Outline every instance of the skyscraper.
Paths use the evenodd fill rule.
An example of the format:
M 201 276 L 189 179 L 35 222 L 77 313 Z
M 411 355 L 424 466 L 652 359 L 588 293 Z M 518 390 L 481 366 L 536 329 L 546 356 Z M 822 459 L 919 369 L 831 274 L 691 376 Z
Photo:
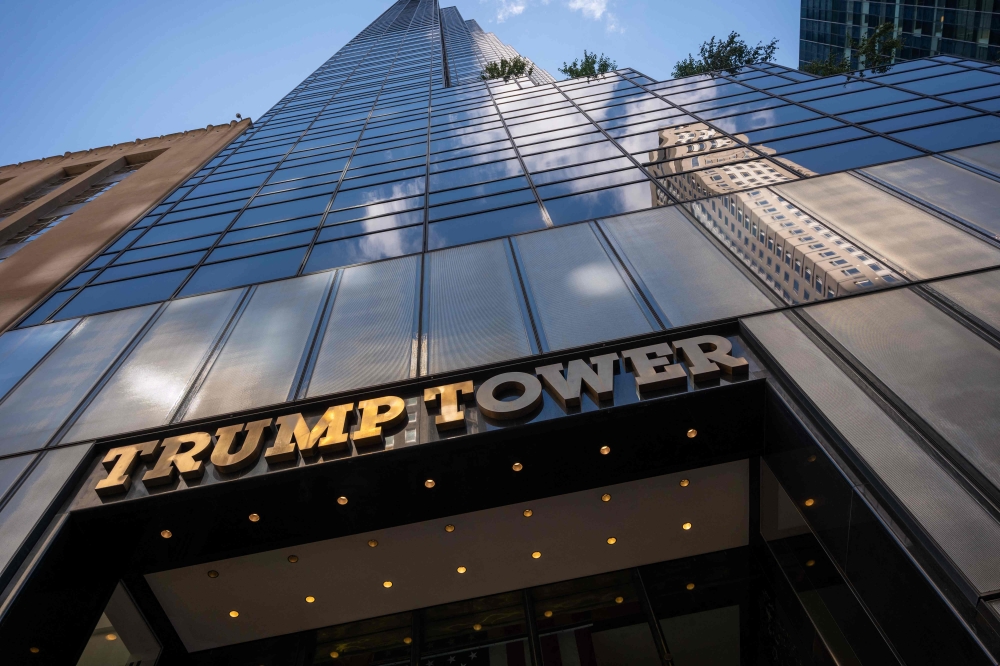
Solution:
M 626 67 L 601 78 L 556 81 L 540 68 L 509 82 L 480 80 L 486 63 L 518 53 L 435 0 L 399 0 L 265 114 L 144 208 L 10 322 L 0 337 L 0 642 L 7 662 L 33 664 L 533 664 L 988 664 L 1000 656 L 1000 462 L 996 392 L 1000 379 L 1000 225 L 995 214 L 1000 195 L 1000 67 L 943 56 L 898 64 L 882 75 L 817 78 L 774 64 L 661 82 Z M 38 240 L 88 230 L 72 215 Z
M 849 59 L 854 69 L 859 67 L 857 50 L 850 47 L 851 40 L 858 42 L 886 22 L 892 25 L 903 46 L 896 56 L 900 61 L 939 55 L 948 55 L 994 61 L 1000 56 L 1000 36 L 993 23 L 995 13 L 990 5 L 927 3 L 847 2 L 836 0 L 802 0 L 799 54 L 800 66 L 813 61 L 826 60 L 831 53 Z

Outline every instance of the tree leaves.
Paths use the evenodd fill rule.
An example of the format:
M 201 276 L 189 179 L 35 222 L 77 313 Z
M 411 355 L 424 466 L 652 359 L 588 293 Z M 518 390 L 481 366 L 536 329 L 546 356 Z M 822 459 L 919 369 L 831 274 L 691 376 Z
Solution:
M 596 52 L 590 53 L 585 49 L 582 61 L 576 59 L 570 64 L 564 63 L 558 71 L 570 78 L 575 78 L 586 77 L 588 83 L 593 79 L 602 78 L 609 72 L 617 69 L 616 63 L 605 56 L 603 53 L 598 57 Z
M 522 76 L 531 76 L 534 68 L 526 59 L 520 56 L 516 56 L 510 60 L 503 58 L 498 62 L 489 62 L 481 73 L 481 79 L 485 81 L 490 80 L 502 79 L 506 84 L 510 79 Z
M 773 61 L 778 42 L 776 38 L 765 44 L 761 42 L 751 48 L 736 31 L 732 31 L 725 40 L 713 38 L 702 44 L 699 50 L 700 59 L 696 59 L 691 54 L 674 65 L 673 76 L 677 78 L 720 71 L 724 71 L 732 75 L 737 74 L 741 68 L 747 65 Z

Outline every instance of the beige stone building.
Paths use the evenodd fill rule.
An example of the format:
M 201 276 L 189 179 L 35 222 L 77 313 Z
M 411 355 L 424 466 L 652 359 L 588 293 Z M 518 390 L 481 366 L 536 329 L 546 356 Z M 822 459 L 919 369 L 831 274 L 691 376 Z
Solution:
M 115 240 L 139 218 L 198 170 L 252 122 L 248 119 L 225 124 L 75 152 L 14 165 L 0 166 L 0 332 L 10 328 L 30 309 L 62 285 L 74 273 Z

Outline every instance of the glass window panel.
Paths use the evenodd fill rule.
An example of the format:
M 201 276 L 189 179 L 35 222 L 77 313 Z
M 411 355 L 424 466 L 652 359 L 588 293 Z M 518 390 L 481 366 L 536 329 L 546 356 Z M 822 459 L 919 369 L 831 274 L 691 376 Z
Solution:
M 331 211 L 324 220 L 326 225 L 382 215 L 415 208 L 424 208 L 424 196 L 411 198 L 404 199 L 337 211 Z
M 779 186 L 774 189 L 801 209 L 860 243 L 878 257 L 883 257 L 897 266 L 911 279 L 925 279 L 1000 264 L 1000 251 L 945 222 L 847 173 L 843 173 Z
M 46 325 L 11 331 L 0 336 L 0 400 L 47 354 L 56 346 L 76 324 L 77 320 L 69 320 Z
M 1000 429 L 1000 412 L 995 397 L 1000 386 L 1000 351 L 911 290 L 897 290 L 810 308 L 807 312 L 860 362 L 924 419 L 993 484 L 1000 485 L 1000 453 L 996 446 L 996 434 Z M 876 342 L 892 338 L 895 344 L 887 345 Z
M 21 384 L 0 403 L 0 414 L 4 427 L 0 433 L 0 450 L 3 454 L 14 453 L 44 446 L 52 437 L 153 313 L 155 307 L 147 306 L 87 318 L 74 328 L 57 348 L 24 379 Z
M 225 234 L 220 242 L 221 246 L 236 243 L 310 229 L 315 229 L 319 224 L 322 216 L 311 216 L 290 221 L 258 226 L 245 229 L 231 231 Z
M 935 282 L 930 287 L 982 321 L 1000 332 L 1000 299 L 996 298 L 1000 290 L 1000 271 L 990 271 L 977 274 Z
M 169 224 L 159 224 L 151 228 L 134 244 L 132 248 L 140 248 L 162 243 L 218 233 L 224 230 L 233 220 L 235 213 Z
M 944 106 L 944 103 L 936 100 L 924 98 L 898 104 L 893 104 L 839 115 L 842 119 L 859 123 L 886 117 L 916 112 Z
M 277 236 L 220 247 L 213 250 L 206 261 L 210 263 L 282 249 L 291 248 L 310 244 L 315 234 L 314 230 Z
M 608 141 L 601 142 L 544 153 L 526 156 L 524 158 L 525 165 L 532 172 L 606 159 L 614 157 L 622 157 L 621 151 Z
M 395 257 L 420 252 L 423 246 L 423 227 L 414 226 L 329 242 L 319 243 L 313 247 L 304 272 L 312 272 Z
M 773 150 L 774 153 L 767 152 L 767 154 L 782 153 L 823 144 L 828 144 L 855 138 L 872 136 L 860 128 L 848 126 L 837 129 L 812 133 L 792 138 L 771 141 L 760 144 L 761 148 Z
M 754 144 L 779 139 L 790 136 L 843 126 L 843 123 L 831 118 L 821 118 L 772 128 L 754 131 L 745 133 L 747 143 Z
M 202 384 L 192 398 L 184 418 L 189 420 L 279 403 L 291 398 L 301 361 L 314 332 L 314 325 L 333 277 L 330 273 L 279 281 L 263 285 L 257 289 Z
M 586 117 L 582 114 L 577 112 L 537 121 L 522 122 L 514 124 L 510 124 L 508 128 L 512 136 L 516 138 L 538 133 L 543 132 L 548 132 L 571 127 L 590 124 Z
M 423 223 L 424 213 L 422 209 L 402 213 L 366 219 L 354 222 L 336 224 L 332 226 L 325 226 L 319 234 L 318 241 L 332 240 L 367 233 Z
M 259 173 L 225 180 L 220 180 L 213 182 L 200 185 L 192 190 L 187 198 L 189 200 L 197 197 L 201 197 L 239 190 L 252 187 L 255 188 L 264 182 L 267 177 L 267 173 Z
M 807 175 L 827 173 L 860 167 L 918 156 L 918 152 L 900 144 L 881 137 L 872 137 L 840 144 L 788 153 L 777 159 L 781 162 Z
M 647 182 L 647 178 L 641 170 L 634 168 L 630 168 L 610 173 L 582 177 L 550 185 L 538 187 L 538 194 L 544 199 L 548 199 L 626 183 L 640 181 Z
M 65 290 L 52 295 L 29 316 L 21 322 L 20 327 L 32 326 L 43 322 L 69 298 L 75 293 L 73 290 Z
M 932 151 L 945 151 L 1000 140 L 1000 118 L 993 116 L 978 117 L 895 133 L 893 137 Z
M 249 208 L 243 212 L 233 226 L 234 229 L 238 229 L 283 220 L 311 215 L 319 214 L 324 212 L 330 199 L 330 193 L 325 195 L 285 202 L 272 205 Z
M 87 445 L 61 448 L 46 452 L 37 465 L 31 470 L 30 474 L 6 504 L 0 514 L 0 529 L 5 537 L 0 541 L 0 570 L 5 569 L 15 555 L 22 547 L 38 523 L 91 448 Z
M 424 191 L 425 179 L 422 177 L 347 191 L 341 190 L 334 200 L 333 207 L 338 209 L 362 205 L 366 206 L 383 201 L 422 194 Z
M 432 206 L 453 201 L 475 198 L 497 193 L 531 187 L 526 178 L 524 176 L 459 188 L 431 194 L 429 201 Z
M 30 463 L 35 459 L 35 455 L 31 454 L 9 458 L 0 459 L 0 499 L 2 499 L 26 467 Z
M 948 153 L 948 157 L 961 161 L 996 175 L 1000 175 L 1000 144 L 995 143 L 991 144 L 968 148 Z
M 297 274 L 308 247 L 300 247 L 292 249 L 202 266 L 196 271 L 179 294 L 185 296 L 269 281 L 292 276 Z
M 428 250 L 437 249 L 541 229 L 547 226 L 542 215 L 541 210 L 535 202 L 527 205 L 518 206 L 471 215 L 435 223 L 429 225 Z
M 104 270 L 91 284 L 108 282 L 125 278 L 173 270 L 180 268 L 187 268 L 196 265 L 205 252 L 193 252 L 140 262 L 111 267 Z
M 158 302 L 169 298 L 189 273 L 188 269 L 170 272 L 87 287 L 82 290 L 60 310 L 57 316 L 61 319 Z
M 339 173 L 346 164 L 347 160 L 343 158 L 338 159 L 318 161 L 280 169 L 271 177 L 270 182 L 277 182 L 329 173 Z
M 549 151 L 553 151 L 574 146 L 578 146 L 591 143 L 606 141 L 605 137 L 601 134 L 597 132 L 586 133 L 555 140 L 541 142 L 528 145 L 520 145 L 520 152 L 522 156 Z
M 505 140 L 461 149 L 434 154 L 431 157 L 432 164 L 431 171 L 454 168 L 468 164 L 474 164 L 506 158 L 515 155 L 510 140 Z M 434 163 L 440 163 L 436 167 Z
M 430 208 L 428 220 L 437 220 L 460 215 L 465 215 L 501 207 L 525 203 L 535 200 L 535 194 L 529 189 L 480 197 L 460 202 L 435 206 Z
M 341 191 L 351 189 L 401 181 L 414 176 L 425 176 L 426 168 L 421 158 L 421 164 L 417 166 L 411 166 L 407 168 L 386 172 L 364 175 L 367 169 L 352 170 L 348 172 L 346 177 L 341 186 Z
M 954 102 L 967 102 L 985 99 L 1000 96 L 1000 85 L 983 87 L 961 92 L 942 95 L 943 98 Z
M 532 174 L 532 181 L 538 186 L 563 180 L 568 180 L 621 169 L 629 167 L 633 165 L 632 161 L 625 157 L 617 158 L 593 163 Z
M 628 261 L 657 306 L 660 318 L 667 327 L 680 326 L 726 318 L 772 309 L 774 305 L 753 280 L 744 274 L 675 207 L 666 207 L 632 214 L 599 222 Z
M 811 107 L 830 114 L 837 114 L 869 107 L 887 105 L 900 102 L 910 101 L 916 99 L 915 95 L 898 90 L 887 88 L 878 87 L 873 89 L 843 95 L 839 94 L 835 96 L 822 99 L 814 99 L 806 103 Z
M 512 159 L 499 162 L 494 162 L 479 166 L 471 167 L 459 170 L 430 174 L 430 188 L 432 192 L 444 189 L 463 186 L 520 175 L 523 171 L 518 160 Z
M 624 281 L 614 261 L 610 258 L 589 224 L 565 227 L 514 237 L 523 263 L 523 272 L 536 306 L 537 321 L 543 330 L 549 349 L 561 349 L 651 332 L 652 328 L 631 290 Z
M 725 84 L 699 89 L 689 92 L 665 95 L 666 99 L 676 104 L 683 105 L 687 105 L 708 100 L 712 100 L 742 93 L 750 92 L 750 89 L 740 84 L 734 83 L 723 83 Z
M 757 101 L 751 101 L 730 106 L 725 106 L 707 111 L 701 111 L 698 115 L 704 120 L 710 120 L 740 114 L 744 114 L 753 111 L 758 111 L 783 106 L 787 104 L 785 101 L 777 98 L 765 97 Z
M 994 237 L 1000 237 L 1000 220 L 996 215 L 997 205 L 1000 200 L 1000 183 L 934 157 L 925 157 L 866 169 L 866 173 L 903 191 L 915 198 L 966 221 Z
M 866 127 L 879 132 L 888 132 L 947 120 L 951 120 L 976 115 L 976 111 L 960 107 L 949 107 L 936 110 L 893 118 L 876 122 L 867 123 Z
M 176 204 L 172 213 L 165 218 L 167 222 L 179 215 L 179 211 L 189 210 L 188 217 L 206 214 L 220 210 L 229 210 L 242 208 L 242 203 L 250 198 L 257 190 L 257 188 L 249 188 L 243 190 L 197 199 L 186 199 Z
M 129 250 L 120 255 L 112 265 L 116 266 L 121 264 L 175 254 L 179 254 L 210 247 L 218 236 L 214 235 L 194 239 L 162 244 L 139 249 Z
M 219 334 L 233 312 L 241 293 L 235 290 L 174 301 L 170 303 L 136 347 L 64 437 L 63 442 L 83 441 L 162 425 L 167 423 L 187 391 L 189 384 L 205 360 Z
M 427 335 L 428 371 L 433 374 L 526 356 L 532 353 L 518 295 L 519 281 L 512 273 L 504 243 L 500 240 L 430 253 L 427 257 L 426 269 L 427 295 Z M 468 294 L 475 294 L 475 298 L 468 298 Z
M 376 385 L 409 377 L 415 340 L 414 321 L 417 310 L 417 292 L 421 262 L 418 255 L 393 260 L 362 265 L 346 269 L 334 299 L 328 325 L 323 337 L 307 391 L 308 397 Z
M 924 70 L 926 76 L 920 77 L 913 76 L 919 80 L 896 84 L 905 89 L 926 94 L 937 95 L 975 87 L 1000 84 L 1000 75 L 983 71 L 974 71 L 964 70 L 943 76 L 931 78 L 925 78 L 934 70 Z
M 336 178 L 333 183 L 329 182 L 309 187 L 298 188 L 296 183 L 292 188 L 269 194 L 256 196 L 249 206 L 252 208 L 262 206 L 273 205 L 277 203 L 309 197 L 332 194 L 336 188 Z
M 320 188 L 319 190 L 306 190 L 306 188 L 316 185 L 326 185 L 335 184 L 340 178 L 340 172 L 336 172 L 280 183 L 271 184 L 262 188 L 258 196 L 268 195 L 277 192 L 284 192 L 297 191 L 302 190 L 303 195 L 310 194 L 315 191 L 333 191 L 333 187 Z M 286 194 L 290 198 L 300 198 L 297 196 Z
M 396 148 L 356 154 L 352 159 L 350 165 L 352 168 L 356 167 L 380 164 L 412 157 L 425 155 L 427 151 L 426 142 Z
M 645 178 L 643 182 L 637 183 L 554 199 L 546 199 L 545 205 L 554 224 L 558 225 L 633 211 L 657 205 L 656 196 L 657 188 Z
M 788 105 L 781 107 L 714 120 L 711 124 L 731 134 L 738 134 L 757 129 L 809 119 L 818 118 L 819 114 L 798 106 Z

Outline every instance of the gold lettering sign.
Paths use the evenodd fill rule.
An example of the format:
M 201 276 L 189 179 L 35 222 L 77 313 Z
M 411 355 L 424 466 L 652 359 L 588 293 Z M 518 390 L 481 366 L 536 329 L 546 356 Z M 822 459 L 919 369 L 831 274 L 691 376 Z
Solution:
M 300 412 L 217 428 L 214 439 L 208 432 L 197 432 L 115 448 L 107 452 L 102 463 L 108 475 L 97 483 L 94 490 L 102 497 L 128 492 L 139 460 L 153 463 L 141 479 L 150 488 L 172 483 L 178 474 L 186 480 L 203 477 L 207 459 L 222 473 L 233 473 L 257 463 L 264 445 L 266 432 L 272 432 L 272 422 L 277 428 L 273 443 L 263 454 L 268 464 L 295 460 L 298 454 L 308 458 L 321 453 L 348 451 L 352 440 L 357 449 L 384 444 L 384 430 L 407 421 L 406 403 L 398 396 L 384 396 L 357 403 L 357 428 L 352 434 L 348 421 L 354 417 L 354 402 L 330 406 L 311 428 Z M 615 362 L 621 360 L 617 352 L 536 367 L 535 374 L 508 371 L 485 380 L 476 391 L 473 381 L 469 380 L 423 389 L 425 405 L 439 404 L 439 413 L 433 419 L 439 432 L 463 427 L 467 416 L 460 403 L 475 400 L 480 412 L 492 420 L 510 420 L 525 417 L 541 406 L 543 384 L 562 407 L 580 406 L 583 390 L 597 403 L 613 399 Z M 708 335 L 625 350 L 620 353 L 639 391 L 686 385 L 688 373 L 696 382 L 719 378 L 720 374 L 745 375 L 749 370 L 747 359 L 731 356 L 732 344 L 726 337 Z M 503 393 L 519 394 L 512 400 L 502 400 Z M 687 373 L 678 362 L 685 361 Z
M 440 414 L 435 417 L 435 424 L 438 430 L 449 430 L 464 427 L 465 423 L 465 413 L 459 406 L 459 399 L 469 402 L 474 396 L 474 383 L 470 380 L 463 382 L 424 389 L 424 404 L 433 404 L 440 399 Z

